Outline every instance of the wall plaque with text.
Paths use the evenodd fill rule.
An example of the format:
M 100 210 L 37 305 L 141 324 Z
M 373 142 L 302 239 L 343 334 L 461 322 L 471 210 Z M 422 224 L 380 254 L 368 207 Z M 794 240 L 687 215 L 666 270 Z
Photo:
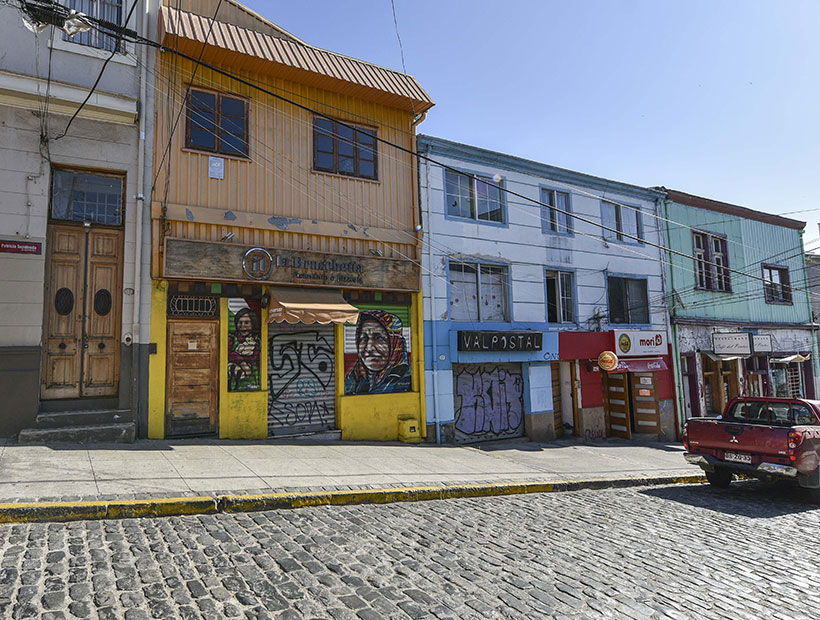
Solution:
M 485 352 L 496 351 L 514 352 L 522 351 L 541 351 L 543 343 L 543 333 L 534 331 L 458 331 L 458 351 L 465 351 Z

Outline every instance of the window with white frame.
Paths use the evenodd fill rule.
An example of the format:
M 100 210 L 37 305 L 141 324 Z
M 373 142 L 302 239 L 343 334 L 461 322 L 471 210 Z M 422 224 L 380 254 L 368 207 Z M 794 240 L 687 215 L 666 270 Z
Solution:
M 65 4 L 68 9 L 77 11 L 95 19 L 106 21 L 119 26 L 123 26 L 124 12 L 126 5 L 126 0 L 65 0 Z M 90 30 L 70 36 L 63 34 L 63 40 L 103 50 L 125 52 L 122 41 L 118 43 L 116 37 L 100 33 L 97 29 L 91 28 Z
M 766 303 L 775 303 L 792 304 L 792 290 L 790 284 L 789 270 L 785 267 L 763 264 L 764 291 L 764 295 Z
M 696 231 L 693 234 L 693 253 L 695 268 L 696 288 L 708 290 L 731 292 L 730 274 L 729 270 L 727 240 L 722 236 Z
M 609 320 L 610 324 L 648 324 L 650 320 L 647 285 L 647 280 L 643 278 L 636 278 L 608 276 L 607 282 L 608 286 Z
M 508 294 L 508 266 L 478 263 L 451 261 L 449 268 L 450 289 L 449 298 L 449 318 L 455 321 L 509 321 Z
M 575 316 L 574 273 L 566 271 L 547 270 L 546 274 L 547 296 L 547 314 L 549 323 L 574 323 Z
M 601 205 L 602 217 L 602 224 L 608 228 L 603 229 L 603 237 L 607 240 L 615 240 L 630 243 L 640 243 L 643 238 L 643 229 L 640 208 L 607 201 L 603 201 Z
M 488 177 L 472 175 L 446 170 L 445 175 L 445 192 L 446 212 L 448 216 L 472 219 L 482 221 L 504 223 L 504 216 L 500 190 L 501 182 L 496 183 Z
M 561 234 L 569 234 L 572 230 L 569 213 L 570 209 L 569 193 L 554 190 L 546 188 L 541 188 L 541 202 L 545 205 L 544 209 L 543 226 L 544 230 Z

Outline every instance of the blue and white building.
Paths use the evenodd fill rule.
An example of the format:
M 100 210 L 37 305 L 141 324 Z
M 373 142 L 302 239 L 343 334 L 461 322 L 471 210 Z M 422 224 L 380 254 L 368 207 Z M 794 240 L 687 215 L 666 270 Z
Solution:
M 668 361 L 668 324 L 660 249 L 649 244 L 662 245 L 657 215 L 663 196 L 662 192 L 616 182 L 438 138 L 419 135 L 420 169 L 420 191 L 424 233 L 423 284 L 428 436 L 444 441 L 468 442 L 526 435 L 535 440 L 547 440 L 565 432 L 595 438 L 606 436 L 674 437 L 673 399 Z M 616 331 L 642 341 L 654 341 L 654 348 L 623 354 L 618 370 L 602 374 L 596 363 L 599 352 L 615 348 Z

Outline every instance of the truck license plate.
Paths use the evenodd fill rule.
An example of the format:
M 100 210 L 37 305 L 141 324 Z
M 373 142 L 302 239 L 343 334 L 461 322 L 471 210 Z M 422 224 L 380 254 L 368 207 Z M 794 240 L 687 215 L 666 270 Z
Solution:
M 742 454 L 730 452 L 724 452 L 724 460 L 748 464 L 751 464 L 752 460 L 751 455 L 746 454 Z

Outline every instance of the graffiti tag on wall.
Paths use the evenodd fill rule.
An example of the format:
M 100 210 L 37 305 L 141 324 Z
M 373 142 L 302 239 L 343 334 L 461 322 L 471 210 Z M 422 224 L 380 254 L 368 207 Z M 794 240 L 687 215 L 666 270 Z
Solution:
M 457 435 L 466 440 L 489 439 L 522 435 L 523 425 L 523 379 L 520 372 L 510 372 L 512 368 L 501 365 L 462 365 L 454 366 L 455 410 L 455 425 Z
M 321 426 L 332 427 L 335 421 L 334 404 L 334 354 L 333 333 L 332 328 L 324 333 L 317 330 L 302 330 L 295 332 L 276 333 L 269 338 L 269 408 L 268 412 L 269 430 L 286 427 Z

